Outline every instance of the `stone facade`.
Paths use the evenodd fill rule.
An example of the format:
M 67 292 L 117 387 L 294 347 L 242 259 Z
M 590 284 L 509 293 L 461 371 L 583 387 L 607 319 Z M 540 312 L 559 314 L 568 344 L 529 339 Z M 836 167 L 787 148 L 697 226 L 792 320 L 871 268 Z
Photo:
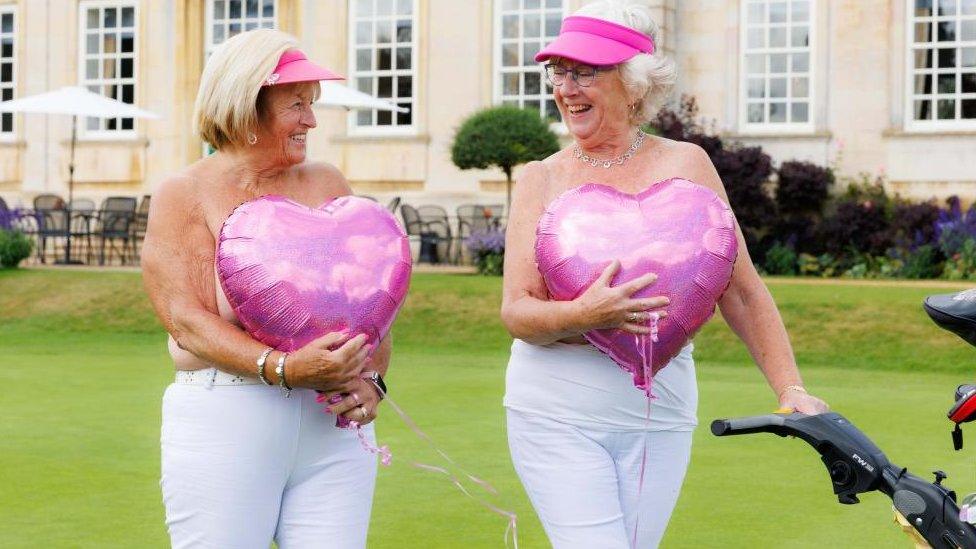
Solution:
M 728 138 L 763 146 L 778 161 L 796 158 L 838 166 L 844 174 L 884 172 L 899 193 L 923 197 L 959 194 L 971 200 L 976 188 L 976 124 L 957 131 L 913 132 L 905 122 L 907 12 L 913 3 L 903 0 L 811 0 L 814 13 L 811 131 L 751 133 L 742 129 L 739 113 L 741 20 L 743 0 L 648 0 L 664 33 L 664 49 L 676 59 L 679 73 L 677 92 L 695 95 L 705 116 Z M 399 195 L 408 203 L 438 203 L 451 209 L 462 202 L 504 202 L 503 175 L 497 171 L 460 171 L 451 164 L 449 151 L 454 130 L 469 113 L 495 103 L 496 0 L 413 0 L 417 14 L 413 130 L 397 136 L 353 131 L 346 112 L 318 109 L 318 128 L 309 135 L 309 158 L 334 163 L 345 173 L 357 191 L 385 200 Z M 203 64 L 207 0 L 135 0 L 137 24 L 136 104 L 161 115 L 161 120 L 136 122 L 134 136 L 111 140 L 82 138 L 76 152 L 76 197 L 150 194 L 164 177 L 203 156 L 203 145 L 192 131 L 192 107 Z M 16 6 L 16 94 L 17 98 L 79 83 L 80 14 L 86 0 L 0 0 L 0 6 Z M 63 116 L 17 115 L 14 136 L 0 142 L 0 194 L 13 205 L 45 192 L 66 193 L 71 122 Z M 354 0 L 275 0 L 277 27 L 298 36 L 310 57 L 345 74 L 350 74 L 349 11 Z M 584 0 L 564 0 L 566 13 L 572 13 Z

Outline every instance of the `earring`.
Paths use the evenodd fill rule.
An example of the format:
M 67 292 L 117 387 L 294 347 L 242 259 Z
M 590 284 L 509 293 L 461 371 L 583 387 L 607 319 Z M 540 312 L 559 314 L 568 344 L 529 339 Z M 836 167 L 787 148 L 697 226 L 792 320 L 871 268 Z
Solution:
M 252 146 L 256 144 L 258 140 L 258 137 L 252 132 L 248 132 L 247 137 L 247 142 Z

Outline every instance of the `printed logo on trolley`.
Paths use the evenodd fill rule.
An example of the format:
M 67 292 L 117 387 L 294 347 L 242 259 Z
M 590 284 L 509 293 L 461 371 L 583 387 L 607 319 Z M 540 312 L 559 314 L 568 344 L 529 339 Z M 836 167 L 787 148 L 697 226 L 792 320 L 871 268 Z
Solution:
M 856 454 L 852 454 L 852 458 L 859 464 L 863 467 L 870 472 L 874 473 L 874 467 L 862 458 Z

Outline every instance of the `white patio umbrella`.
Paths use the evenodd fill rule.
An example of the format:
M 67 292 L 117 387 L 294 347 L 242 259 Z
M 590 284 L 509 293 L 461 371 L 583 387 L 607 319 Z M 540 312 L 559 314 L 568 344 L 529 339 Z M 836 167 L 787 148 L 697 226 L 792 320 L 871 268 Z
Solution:
M 316 103 L 320 106 L 342 108 L 349 110 L 356 109 L 373 109 L 400 112 L 409 112 L 408 108 L 398 106 L 391 102 L 384 99 L 377 98 L 334 81 L 321 81 L 321 95 Z
M 136 107 L 132 105 L 91 92 L 81 87 L 70 86 L 53 91 L 3 102 L 0 102 L 0 112 L 72 115 L 72 132 L 70 152 L 68 192 L 69 206 L 73 198 L 73 182 L 75 151 L 77 136 L 77 117 L 118 118 L 160 118 L 156 114 Z M 71 246 L 70 225 L 67 234 L 65 263 L 71 263 L 70 252 Z

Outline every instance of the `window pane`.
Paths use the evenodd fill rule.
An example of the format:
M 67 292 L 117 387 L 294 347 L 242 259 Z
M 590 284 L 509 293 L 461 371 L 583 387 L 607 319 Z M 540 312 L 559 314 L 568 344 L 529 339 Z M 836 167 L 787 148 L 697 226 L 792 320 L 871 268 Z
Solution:
M 13 15 L 10 13 L 4 13 L 0 19 L 0 30 L 5 33 L 9 33 L 13 32 Z
M 969 120 L 976 119 L 976 99 L 966 99 L 961 102 L 961 118 Z
M 525 42 L 523 45 L 523 57 L 522 61 L 524 66 L 532 66 L 536 64 L 533 57 L 541 50 L 541 44 L 537 42 Z
M 786 27 L 770 28 L 769 42 L 769 46 L 776 48 L 785 47 L 787 42 L 787 31 Z
M 963 15 L 976 15 L 976 0 L 960 0 L 960 13 Z
M 750 74 L 763 74 L 766 70 L 766 60 L 767 56 L 764 54 L 760 54 L 756 55 L 746 55 L 747 73 Z
M 955 100 L 947 99 L 937 100 L 937 119 L 941 120 L 954 119 L 955 117 Z
M 402 70 L 411 68 L 412 61 L 411 50 L 410 48 L 398 48 L 396 51 L 396 66 L 397 70 Z
M 103 27 L 107 29 L 114 28 L 117 26 L 117 8 L 105 8 L 103 15 Z
M 926 74 L 917 74 L 915 77 L 914 93 L 920 95 L 932 93 L 932 75 Z
M 932 0 L 915 0 L 915 16 L 920 17 L 931 16 L 933 12 L 932 7 Z
M 762 48 L 766 46 L 765 37 L 765 28 L 758 28 L 754 29 L 749 29 L 747 37 L 747 47 L 751 49 L 758 48 Z
M 412 26 L 410 20 L 399 20 L 397 23 L 397 42 L 402 43 L 407 43 L 412 41 Z
M 761 78 L 748 78 L 747 95 L 750 99 L 757 98 L 757 99 L 765 97 L 765 79 Z
M 120 76 L 123 78 L 134 78 L 134 64 L 132 58 L 122 58 L 120 64 Z
M 411 104 L 407 103 L 401 103 L 397 105 L 399 106 L 409 108 L 411 108 L 411 111 L 405 112 L 401 112 L 397 113 L 396 121 L 397 125 L 410 125 L 412 118 L 412 111 Z
M 357 112 L 356 122 L 358 126 L 367 126 L 372 125 L 372 119 L 373 111 L 367 110 L 361 110 Z
M 762 123 L 764 120 L 764 103 L 750 103 L 748 106 L 748 113 L 747 118 L 749 123 Z
M 786 121 L 787 103 L 770 103 L 769 121 L 773 123 L 781 123 Z
M 411 15 L 413 7 L 413 0 L 398 0 L 397 11 L 397 15 Z
M 412 91 L 412 76 L 398 76 L 397 79 L 397 92 L 396 96 L 401 97 L 408 98 L 413 96 Z
M 774 54 L 769 56 L 770 73 L 774 74 L 787 72 L 787 60 L 788 56 L 785 54 Z
M 750 25 L 757 25 L 765 23 L 765 8 L 764 3 L 750 3 L 748 7 L 747 23 Z
M 372 15 L 372 6 L 373 0 L 357 0 L 356 5 L 356 17 L 367 17 Z
M 87 9 L 86 28 L 89 29 L 96 29 L 100 27 L 99 22 L 99 11 L 96 7 Z
M 86 54 L 96 54 L 100 52 L 99 43 L 99 34 L 88 34 L 86 37 Z
M 114 33 L 104 35 L 103 42 L 103 53 L 115 53 L 117 50 L 117 37 Z
M 525 14 L 523 19 L 524 27 L 524 37 L 529 38 L 537 38 L 541 36 L 541 17 L 537 14 Z
M 960 66 L 965 67 L 976 67 L 976 47 L 972 48 L 962 48 L 961 53 Z
M 357 89 L 362 92 L 371 95 L 373 94 L 373 78 L 369 77 L 361 77 L 356 79 L 357 85 Z
M 262 12 L 262 16 L 265 18 L 273 18 L 274 14 L 274 0 L 264 0 Z
M 798 77 L 800 78 L 792 78 L 792 97 L 801 98 L 806 98 L 809 94 L 809 78 Z
M 241 7 L 241 0 L 229 0 L 228 4 L 229 8 L 229 17 L 233 19 L 240 19 L 242 14 Z
M 121 119 L 121 129 L 124 130 L 132 130 L 134 126 L 134 119 L 130 118 L 125 118 Z
M 356 24 L 356 38 L 355 40 L 356 44 L 373 44 L 373 26 L 371 22 L 360 22 Z
M 381 44 L 387 44 L 392 42 L 392 21 L 387 20 L 387 21 L 378 20 L 376 23 L 376 43 Z
M 86 63 L 85 78 L 90 80 L 99 78 L 98 68 L 99 64 L 97 60 L 87 60 Z
M 960 39 L 964 41 L 969 41 L 976 40 L 976 20 L 968 20 L 962 22 L 960 28 Z
M 372 69 L 371 57 L 371 53 L 372 53 L 370 49 L 357 49 L 356 60 L 357 58 L 356 66 L 356 70 L 367 71 Z
M 932 23 L 928 22 L 919 22 L 915 24 L 915 32 L 914 41 L 917 43 L 927 43 L 931 42 L 932 36 Z
M 808 122 L 808 103 L 804 102 L 800 102 L 791 104 L 791 122 L 798 123 L 803 123 Z
M 961 93 L 976 93 L 976 73 L 966 73 L 961 75 Z
M 12 82 L 13 78 L 13 63 L 2 63 L 0 66 L 0 81 L 7 82 Z
M 925 100 L 921 101 L 914 101 L 914 118 L 917 120 L 927 120 L 931 119 L 931 101 Z
M 955 93 L 956 75 L 954 74 L 944 74 L 938 76 L 937 87 L 938 93 L 947 94 Z
M 796 22 L 804 22 L 809 21 L 809 11 L 810 9 L 809 2 L 805 1 L 800 1 L 794 0 L 791 4 L 791 21 Z
M 387 98 L 392 97 L 392 92 L 393 78 L 388 76 L 378 77 L 378 92 L 377 96 L 383 98 Z
M 380 16 L 386 16 L 393 15 L 393 0 L 376 0 L 376 14 Z
M 502 47 L 502 62 L 503 66 L 518 66 L 518 44 L 504 44 Z
M 378 48 L 377 51 L 377 70 L 392 70 L 392 50 L 389 48 Z
M 247 0 L 246 7 L 246 16 L 250 18 L 255 18 L 259 16 L 259 4 L 258 0 Z
M 0 119 L 0 130 L 8 133 L 13 131 L 13 117 L 12 113 L 3 113 Z
M 791 55 L 792 69 L 793 72 L 807 72 L 809 69 L 809 53 L 796 53 Z
M 561 16 L 558 14 L 547 14 L 545 22 L 545 35 L 548 37 L 554 37 L 558 36 L 561 26 Z
M 957 0 L 938 0 L 938 15 L 955 15 L 957 6 Z
M 377 111 L 377 125 L 382 126 L 389 126 L 393 125 L 392 118 L 392 113 L 389 111 Z
M 771 2 L 769 5 L 769 23 L 785 23 L 787 20 L 787 2 Z
M 538 9 L 540 6 L 540 0 L 524 0 L 524 7 L 527 9 Z
M 537 95 L 541 93 L 541 75 L 537 72 L 528 72 L 524 74 L 524 93 L 528 95 Z
M 956 48 L 943 48 L 938 50 L 938 67 L 943 68 L 952 68 L 956 66 Z
M 9 38 L 5 38 L 0 41 L 0 56 L 7 58 L 13 57 L 13 40 Z
M 945 21 L 937 23 L 938 31 L 938 36 L 937 38 L 939 42 L 951 42 L 955 40 L 956 36 L 956 24 L 952 21 Z
M 502 93 L 505 95 L 519 95 L 519 73 L 507 73 L 503 75 L 502 82 Z
M 134 52 L 134 34 L 131 32 L 121 32 L 121 46 L 120 51 L 124 53 L 129 53 Z
M 771 78 L 770 81 L 770 97 L 777 98 L 782 98 L 786 97 L 787 85 L 787 78 Z
M 121 100 L 126 103 L 130 104 L 134 104 L 134 86 L 131 84 L 126 84 L 122 86 L 122 93 Z
M 915 67 L 920 69 L 929 68 L 933 68 L 934 64 L 933 57 L 934 50 L 930 49 L 915 50 Z
M 502 17 L 502 38 L 519 38 L 519 23 L 520 19 L 518 15 L 506 15 Z
M 809 28 L 805 26 L 793 26 L 791 34 L 791 46 L 796 47 L 805 47 L 809 45 Z

